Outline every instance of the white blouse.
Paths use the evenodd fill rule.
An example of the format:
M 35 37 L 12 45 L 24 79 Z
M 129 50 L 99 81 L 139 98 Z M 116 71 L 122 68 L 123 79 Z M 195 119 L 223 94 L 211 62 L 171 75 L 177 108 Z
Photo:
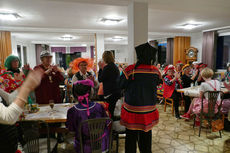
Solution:
M 0 90 L 0 97 L 4 99 L 9 106 L 8 107 L 4 106 L 0 101 L 0 124 L 14 124 L 18 119 L 20 115 L 23 111 L 24 110 L 20 108 L 17 104 L 13 103 L 12 103 L 15 99 L 17 95 L 17 91 L 14 91 L 14 92 L 10 94 L 1 89 Z M 3 100 L 1 99 L 0 99 L 1 102 Z

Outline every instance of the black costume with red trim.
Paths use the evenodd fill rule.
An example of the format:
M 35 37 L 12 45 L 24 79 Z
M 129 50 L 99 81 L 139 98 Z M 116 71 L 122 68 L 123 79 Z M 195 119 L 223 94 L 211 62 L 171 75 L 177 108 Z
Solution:
M 130 130 L 139 130 L 147 132 L 152 129 L 153 126 L 157 124 L 159 119 L 159 115 L 158 111 L 156 107 L 157 89 L 157 86 L 161 78 L 161 75 L 159 71 L 155 66 L 149 65 L 145 65 L 141 64 L 135 68 L 135 64 L 129 66 L 124 70 L 122 75 L 121 77 L 120 84 L 122 89 L 125 89 L 125 101 L 122 107 L 121 114 L 121 119 L 120 123 Z

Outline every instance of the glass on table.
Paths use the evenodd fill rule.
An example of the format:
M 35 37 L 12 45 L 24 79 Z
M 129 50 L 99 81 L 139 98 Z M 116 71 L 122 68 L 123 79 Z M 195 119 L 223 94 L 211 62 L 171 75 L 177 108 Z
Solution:
M 49 100 L 49 105 L 52 111 L 53 111 L 54 105 L 54 100 Z

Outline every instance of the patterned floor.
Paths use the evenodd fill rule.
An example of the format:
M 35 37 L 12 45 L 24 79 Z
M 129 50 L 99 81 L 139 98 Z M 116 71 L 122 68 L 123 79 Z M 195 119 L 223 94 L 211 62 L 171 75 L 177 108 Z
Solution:
M 158 104 L 158 108 L 160 113 L 160 120 L 158 125 L 153 128 L 152 133 L 153 133 L 152 140 L 152 149 L 153 153 L 230 153 L 230 132 L 223 131 L 222 138 L 219 138 L 219 133 L 217 132 L 210 133 L 209 130 L 202 129 L 201 137 L 198 137 L 198 128 L 193 129 L 192 127 L 193 121 L 185 121 L 182 119 L 179 120 L 174 117 L 172 117 L 171 112 L 169 107 L 167 108 L 167 112 L 163 112 L 163 106 Z M 60 153 L 67 153 L 74 152 L 73 145 L 68 143 L 59 144 L 58 151 Z M 119 146 L 119 153 L 124 153 L 124 139 L 121 138 Z

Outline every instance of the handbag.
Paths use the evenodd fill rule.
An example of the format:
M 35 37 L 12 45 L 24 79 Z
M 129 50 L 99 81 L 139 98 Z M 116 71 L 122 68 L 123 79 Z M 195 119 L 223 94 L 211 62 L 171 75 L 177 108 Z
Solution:
M 219 131 L 224 129 L 224 124 L 223 120 L 220 119 L 212 121 L 211 126 L 212 124 L 212 131 L 215 132 Z

